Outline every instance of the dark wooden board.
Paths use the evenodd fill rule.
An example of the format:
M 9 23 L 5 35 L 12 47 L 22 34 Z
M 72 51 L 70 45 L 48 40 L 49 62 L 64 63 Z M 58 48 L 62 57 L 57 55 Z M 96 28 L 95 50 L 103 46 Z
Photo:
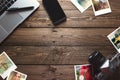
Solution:
M 69 1 L 71 0 L 58 0 L 65 13 L 67 16 L 67 21 L 57 26 L 54 26 L 49 18 L 49 17 L 44 8 L 42 2 L 42 0 L 38 0 L 40 4 L 40 7 L 26 20 L 19 26 L 16 29 L 4 42 L 0 44 L 0 52 L 5 51 L 15 63 L 18 67 L 17 70 L 21 72 L 26 73 L 28 76 L 27 80 L 75 80 L 74 69 L 74 65 L 81 64 L 88 64 L 87 58 L 93 51 L 98 50 L 106 57 L 107 57 L 116 53 L 117 52 L 113 46 L 107 38 L 107 35 L 120 26 L 120 0 L 109 0 L 112 11 L 112 13 L 95 17 L 93 12 L 92 7 L 88 8 L 84 13 L 80 13 L 76 7 Z M 111 78 L 111 80 L 115 80 L 115 78 Z M 116 77 L 116 80 L 120 78 Z
M 10 36 L 9 37 L 6 41 L 4 41 L 2 45 L 12 45 L 16 46 L 15 45 L 23 46 L 27 46 L 31 45 L 30 46 L 34 45 L 39 46 L 49 46 L 47 45 L 51 46 L 56 45 L 54 46 L 58 45 L 56 46 L 63 45 L 77 46 L 81 46 L 98 45 L 111 45 L 110 41 L 108 40 L 107 35 L 111 33 L 111 32 L 116 29 L 114 28 L 54 28 L 56 29 L 52 28 L 20 28 L 18 29 Z
M 111 7 L 112 9 L 112 13 L 106 15 L 102 15 L 97 17 L 94 16 L 94 11 L 93 13 L 92 7 L 88 8 L 84 13 L 80 13 L 80 11 L 78 11 L 78 9 L 73 5 L 72 4 L 70 1 L 71 0 L 58 0 L 67 16 L 67 21 L 64 23 L 56 27 L 81 27 L 82 27 L 86 28 L 84 27 L 95 27 L 99 28 L 104 27 L 115 27 L 115 28 L 119 26 L 120 24 L 120 12 L 119 8 L 120 9 L 119 5 L 120 1 L 118 0 L 113 0 L 115 1 L 109 0 L 110 2 Z M 40 8 L 27 20 L 21 27 L 44 27 L 42 28 L 47 27 L 53 27 L 53 26 L 44 8 L 43 7 L 42 0 L 40 0 L 40 4 L 41 4 Z
M 113 46 L 1 46 L 0 49 L 6 51 L 13 61 L 17 64 L 23 64 L 25 65 L 34 64 L 38 65 L 43 64 L 83 64 L 88 63 L 88 57 L 94 50 L 98 50 L 102 52 L 105 57 L 109 57 L 108 56 L 116 53 L 116 51 Z

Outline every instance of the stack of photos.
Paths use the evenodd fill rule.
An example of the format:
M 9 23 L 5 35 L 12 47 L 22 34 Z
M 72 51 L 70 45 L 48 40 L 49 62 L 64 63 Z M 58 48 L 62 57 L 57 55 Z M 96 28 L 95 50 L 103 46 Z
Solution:
M 72 3 L 82 12 L 84 12 L 87 8 L 91 6 L 91 1 L 89 0 L 71 0 Z
M 3 79 L 5 79 L 7 76 L 11 71 L 16 69 L 17 67 L 13 62 L 4 51 L 0 56 L 0 74 Z
M 92 72 L 91 69 L 92 71 L 92 66 L 88 64 L 84 64 L 86 65 L 76 65 L 74 66 L 75 72 L 75 79 L 78 80 L 93 80 L 92 76 Z
M 6 79 L 9 80 L 26 80 L 27 75 L 21 73 L 14 70 L 17 68 L 17 67 L 10 58 L 4 51 L 1 55 L 0 53 L 0 76 L 4 79 L 8 76 L 10 76 Z M 20 79 L 18 79 L 19 75 L 20 75 Z M 17 74 L 15 74 L 16 72 Z M 13 77 L 14 77 L 14 78 L 13 79 Z M 16 78 L 15 79 L 15 77 L 16 77 Z M 18 74 L 18 73 L 19 73 L 19 74 Z
M 112 12 L 111 11 L 111 10 L 108 0 L 92 0 L 92 4 L 93 10 L 95 14 L 95 16 L 101 15 L 104 14 Z
M 92 5 L 95 16 L 101 15 L 104 14 L 112 12 L 111 11 L 111 10 L 108 0 L 71 0 L 72 3 L 82 12 L 84 12 L 86 9 Z
M 120 27 L 118 28 L 107 36 L 110 41 L 119 53 L 120 53 Z

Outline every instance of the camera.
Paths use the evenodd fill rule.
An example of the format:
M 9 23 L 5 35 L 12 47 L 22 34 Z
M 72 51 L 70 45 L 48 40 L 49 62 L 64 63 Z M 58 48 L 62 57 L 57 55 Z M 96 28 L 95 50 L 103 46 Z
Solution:
M 109 80 L 110 77 L 115 75 L 116 71 L 120 71 L 117 69 L 119 69 L 120 61 L 120 53 L 118 53 L 109 59 L 105 58 L 99 51 L 94 51 L 90 56 L 89 54 L 88 60 L 89 62 L 92 66 L 92 74 L 94 78 L 94 80 Z
M 98 51 L 96 51 L 92 53 L 88 58 L 89 63 L 91 64 L 93 69 L 93 73 L 96 75 L 101 71 L 100 68 L 104 63 L 106 60 L 106 58 Z

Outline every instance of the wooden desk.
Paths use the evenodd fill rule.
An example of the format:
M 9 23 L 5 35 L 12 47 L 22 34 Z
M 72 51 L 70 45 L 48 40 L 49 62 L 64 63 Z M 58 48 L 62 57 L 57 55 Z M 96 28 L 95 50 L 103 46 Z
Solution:
M 112 54 L 117 51 L 115 49 L 107 38 L 107 35 L 120 26 L 120 0 L 109 0 L 112 9 L 112 13 L 106 15 L 102 15 L 97 17 L 95 17 L 93 12 L 92 7 L 91 7 L 81 14 L 76 7 L 74 7 L 70 1 L 71 0 L 59 0 L 59 1 L 67 16 L 67 21 L 64 23 L 56 27 L 55 28 L 49 19 L 49 18 L 42 4 L 42 0 L 37 0 L 39 1 L 41 5 L 39 9 L 33 14 L 22 24 L 0 45 L 0 51 L 6 51 L 7 53 L 12 59 L 18 67 L 17 70 L 27 74 L 28 76 L 27 80 L 75 80 L 74 75 L 74 70 L 73 65 L 76 64 L 84 64 L 88 63 L 87 60 L 88 55 L 92 53 L 94 50 L 98 50 L 103 53 L 104 57 Z

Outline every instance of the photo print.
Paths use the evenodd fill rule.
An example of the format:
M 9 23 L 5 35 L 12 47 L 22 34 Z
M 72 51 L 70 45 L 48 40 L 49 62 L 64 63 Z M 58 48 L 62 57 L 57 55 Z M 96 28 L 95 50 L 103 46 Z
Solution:
M 109 4 L 108 0 L 92 0 L 92 5 L 95 16 L 101 15 L 104 14 L 112 12 Z
M 0 74 L 3 79 L 4 79 L 8 76 L 11 71 L 16 69 L 17 67 L 9 57 L 4 51 L 1 55 L 0 53 Z
M 71 0 L 72 3 L 78 8 L 81 13 L 83 12 L 92 5 L 91 0 Z
M 119 53 L 120 53 L 120 27 L 118 28 L 110 34 L 107 36 L 110 41 Z
M 17 71 L 12 71 L 7 78 L 7 80 L 26 80 L 27 76 L 27 75 Z
M 76 65 L 74 66 L 75 74 L 75 80 L 93 80 L 92 75 L 92 66 L 88 64 L 84 64 L 86 65 Z

